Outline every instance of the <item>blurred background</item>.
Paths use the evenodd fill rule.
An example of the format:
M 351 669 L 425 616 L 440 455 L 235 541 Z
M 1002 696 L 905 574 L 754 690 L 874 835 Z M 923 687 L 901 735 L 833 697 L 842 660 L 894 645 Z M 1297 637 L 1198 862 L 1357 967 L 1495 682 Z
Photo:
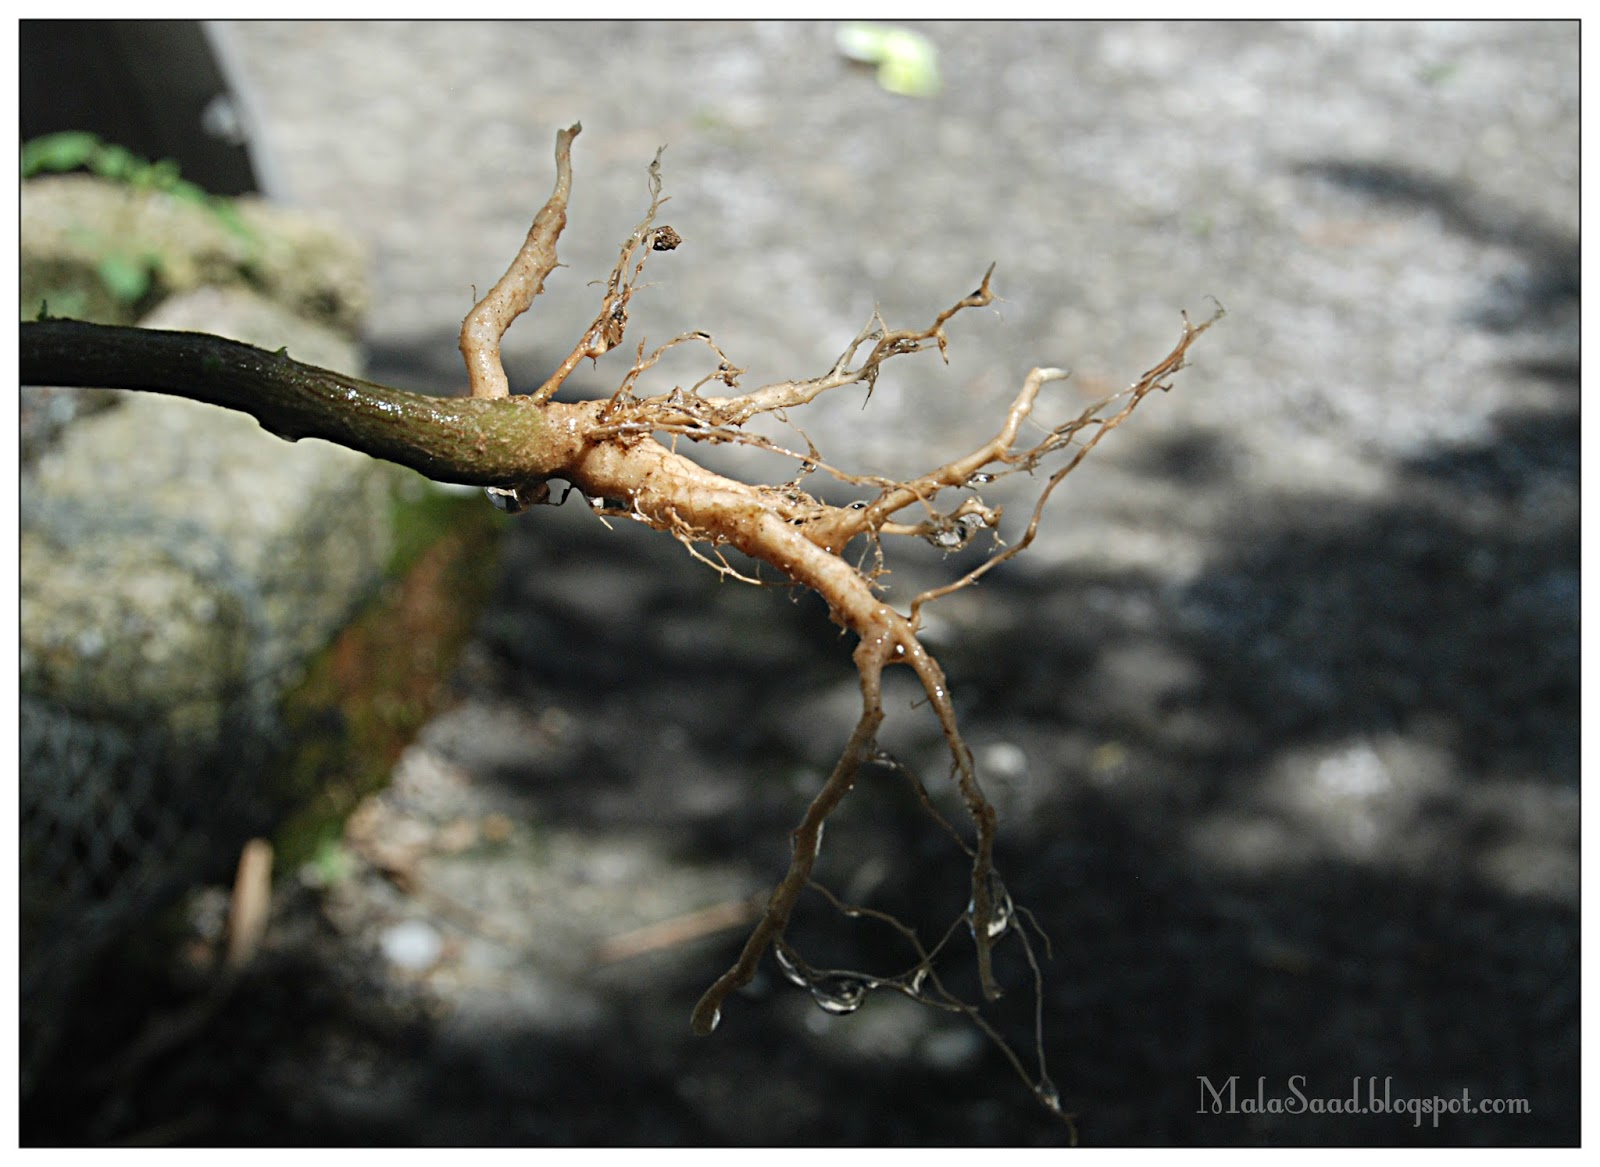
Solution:
M 849 389 L 794 419 L 833 463 L 858 472 L 912 474 L 986 440 L 1031 366 L 1071 367 L 1040 413 L 1063 420 L 1158 362 L 1191 318 L 1227 307 L 1169 393 L 1154 397 L 1059 490 L 1031 551 L 934 609 L 930 632 L 1002 823 L 1001 870 L 1054 942 L 1044 981 L 1049 1071 L 1089 1145 L 1572 1144 L 1578 1140 L 1579 474 L 1578 30 L 1576 24 L 918 23 L 912 85 L 845 51 L 836 23 L 221 23 L 201 30 L 235 94 L 258 191 L 324 217 L 369 256 L 363 352 L 369 378 L 431 392 L 461 392 L 458 321 L 514 254 L 552 183 L 554 131 L 581 120 L 563 268 L 505 344 L 513 385 L 529 391 L 591 321 L 618 245 L 649 205 L 644 170 L 661 145 L 669 222 L 686 245 L 652 260 L 628 342 L 706 328 L 754 384 L 824 372 L 877 306 L 892 326 L 924 326 L 995 264 L 1001 303 L 952 322 L 950 354 L 894 361 L 870 400 Z M 958 1018 L 883 996 L 836 1018 L 769 969 L 708 1040 L 690 1036 L 688 1009 L 742 943 L 741 913 L 783 870 L 790 830 L 854 720 L 850 650 L 813 599 L 719 580 L 650 531 L 606 528 L 575 505 L 523 514 L 505 529 L 488 602 L 449 681 L 450 696 L 322 862 L 281 873 L 262 953 L 207 1022 L 115 1084 L 86 1087 L 82 1067 L 139 1026 L 89 1025 L 23 1114 L 32 1141 L 110 1140 L 410 1144 L 1055 1144 L 1065 1140 L 1000 1056 Z M 965 903 L 961 860 L 891 774 L 862 783 L 829 833 L 826 880 L 936 936 Z M 896 970 L 899 941 L 809 902 L 794 933 L 812 964 Z M 1371 1079 L 1393 1099 L 1515 1100 L 1520 1113 L 1245 1113 L 1243 1099 L 1344 1099 Z M 884 740 L 947 803 L 937 726 L 897 685 Z M 891 602 L 976 562 L 891 546 Z M 122 974 L 99 1000 L 134 1019 L 175 990 Z M 996 1022 L 1028 1057 L 1032 1024 L 1024 971 Z M 627 366 L 616 353 L 573 380 L 577 392 L 610 393 Z M 986 499 L 1008 504 L 1014 537 L 1036 484 L 1010 480 Z M 708 372 L 689 355 L 658 370 L 660 391 Z M 1234 1079 L 1241 1107 L 1216 1114 L 1203 1088 Z M 782 480 L 788 469 L 728 454 L 730 466 Z

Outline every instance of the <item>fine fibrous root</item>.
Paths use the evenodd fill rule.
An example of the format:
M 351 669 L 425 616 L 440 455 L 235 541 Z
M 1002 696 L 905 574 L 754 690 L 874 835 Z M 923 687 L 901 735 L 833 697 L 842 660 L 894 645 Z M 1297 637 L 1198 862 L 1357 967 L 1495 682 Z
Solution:
M 1196 326 L 1187 320 L 1172 352 L 1129 387 L 1019 446 L 1019 437 L 1032 418 L 1044 386 L 1069 376 L 1058 368 L 1036 368 L 1028 374 L 995 435 L 971 451 L 919 476 L 901 480 L 848 473 L 827 463 L 810 441 L 793 450 L 742 428 L 753 417 L 771 413 L 781 420 L 833 389 L 859 383 L 870 392 L 888 359 L 948 345 L 946 326 L 959 312 L 993 303 L 992 266 L 975 289 L 920 330 L 892 330 L 876 312 L 822 376 L 737 392 L 741 372 L 704 331 L 684 334 L 647 354 L 641 342 L 617 391 L 607 399 L 570 403 L 553 398 L 577 363 L 619 348 L 640 273 L 651 254 L 683 243 L 672 228 L 653 224 L 662 200 L 658 153 L 649 170 L 651 201 L 647 215 L 624 242 L 594 321 L 551 376 L 525 401 L 546 414 L 556 445 L 541 452 L 542 478 L 498 487 L 497 504 L 513 510 L 547 498 L 546 479 L 560 477 L 590 500 L 599 515 L 629 518 L 671 535 L 722 573 L 752 579 L 730 566 L 721 549 L 729 546 L 826 600 L 833 620 L 859 638 L 853 653 L 861 691 L 861 714 L 834 767 L 793 832 L 791 860 L 733 965 L 705 993 L 691 1014 L 695 1033 L 713 1031 L 732 992 L 751 981 L 764 954 L 774 949 L 786 976 L 808 986 L 826 1008 L 848 1012 L 870 989 L 889 988 L 972 1016 L 997 1043 L 1000 1037 L 975 1012 L 941 988 L 931 962 L 946 941 L 927 949 L 912 935 L 920 960 L 912 973 L 895 978 L 810 970 L 784 939 L 796 903 L 813 882 L 823 824 L 848 794 L 864 766 L 885 764 L 876 737 L 883 720 L 882 670 L 900 664 L 913 670 L 944 737 L 952 779 L 969 823 L 957 840 L 966 856 L 969 904 L 959 923 L 972 939 L 981 994 L 990 1001 L 1001 995 L 992 957 L 997 945 L 1017 936 L 1037 979 L 1038 969 L 1023 921 L 1032 917 L 1011 899 L 994 866 L 997 817 L 980 784 L 972 753 L 961 735 L 945 674 L 918 638 L 922 608 L 978 579 L 1032 543 L 1046 499 L 1097 443 L 1183 365 L 1188 348 L 1222 313 Z M 557 184 L 507 273 L 465 320 L 460 338 L 474 396 L 499 397 L 509 392 L 499 355 L 500 338 L 556 265 L 555 245 L 566 219 L 573 127 L 557 135 Z M 985 530 L 994 537 L 995 552 L 955 581 L 916 596 L 904 614 L 883 601 L 878 584 L 883 536 L 912 536 L 954 551 Z M 683 443 L 738 443 L 790 456 L 799 468 L 794 480 L 779 486 L 745 483 L 714 473 L 677 451 Z M 985 506 L 976 488 L 1014 473 L 1033 473 L 1056 453 L 1064 460 L 1046 479 L 1023 535 L 1008 546 L 998 539 L 1002 508 Z M 667 349 L 683 343 L 706 344 L 716 363 L 710 374 L 691 387 L 639 397 L 638 382 Z M 813 472 L 874 492 L 870 499 L 843 506 L 825 504 L 799 486 Z M 1055 1114 L 1066 1118 L 1043 1066 L 1041 1039 L 1039 1070 L 1033 1074 L 1000 1042 L 1037 1097 Z M 878 565 L 868 571 L 845 559 L 846 546 L 865 537 Z M 937 499 L 945 491 L 956 491 L 961 501 L 941 511 Z M 731 391 L 726 397 L 700 394 L 712 382 Z M 851 908 L 849 914 L 883 918 L 869 909 Z M 924 809 L 937 816 L 918 782 Z M 910 522 L 895 518 L 914 507 Z

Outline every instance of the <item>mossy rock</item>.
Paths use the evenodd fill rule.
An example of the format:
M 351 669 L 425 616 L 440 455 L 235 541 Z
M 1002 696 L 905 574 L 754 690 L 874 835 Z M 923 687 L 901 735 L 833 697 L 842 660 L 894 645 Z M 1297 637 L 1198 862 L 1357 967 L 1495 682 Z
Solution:
M 321 845 L 338 837 L 349 814 L 364 797 L 383 788 L 401 752 L 440 705 L 451 665 L 470 635 L 494 581 L 495 554 L 504 520 L 475 489 L 466 494 L 414 477 L 398 483 L 393 504 L 395 548 L 387 578 L 372 600 L 313 662 L 302 682 L 287 695 L 281 711 L 292 749 L 272 777 L 272 796 L 288 813 L 274 836 L 281 865 L 288 870 L 311 858 Z
M 351 237 L 301 213 L 284 210 L 251 195 L 228 201 L 226 214 L 167 192 L 143 189 L 89 175 L 73 174 L 34 178 L 21 185 L 20 311 L 23 319 L 34 319 L 46 303 L 51 315 L 116 324 L 133 324 L 164 299 L 203 287 L 248 289 L 297 315 L 354 337 L 366 305 L 363 250 Z

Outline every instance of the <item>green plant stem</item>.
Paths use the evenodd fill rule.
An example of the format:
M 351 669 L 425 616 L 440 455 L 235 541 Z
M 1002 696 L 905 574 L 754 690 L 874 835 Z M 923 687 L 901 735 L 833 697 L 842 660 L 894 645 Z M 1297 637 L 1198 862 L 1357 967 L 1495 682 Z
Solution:
M 549 419 L 527 398 L 440 398 L 404 391 L 297 362 L 284 355 L 207 334 L 122 327 L 63 320 L 21 323 L 20 368 L 22 384 L 130 389 L 177 395 L 251 414 L 267 430 L 284 439 L 321 438 L 411 468 L 434 480 L 472 485 L 502 486 L 547 478 L 561 458 L 551 447 Z

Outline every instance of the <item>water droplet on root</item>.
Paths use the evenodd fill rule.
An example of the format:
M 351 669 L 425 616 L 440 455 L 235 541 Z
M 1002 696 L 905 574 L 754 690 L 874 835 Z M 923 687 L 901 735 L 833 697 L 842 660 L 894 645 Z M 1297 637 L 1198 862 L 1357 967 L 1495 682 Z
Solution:
M 1011 897 L 998 876 L 991 874 L 989 878 L 990 903 L 988 919 L 983 924 L 985 934 L 989 940 L 997 939 L 1008 931 L 1013 921 L 1015 910 Z M 969 901 L 967 916 L 969 924 L 976 932 L 976 903 L 974 899 Z
M 864 1001 L 871 987 L 870 982 L 863 978 L 849 974 L 824 974 L 813 979 L 808 986 L 818 1006 L 827 1013 L 841 1015 L 855 1012 Z
M 489 487 L 484 490 L 489 500 L 497 509 L 509 514 L 517 514 L 527 509 L 527 505 L 519 496 L 517 490 Z
M 917 968 L 910 978 L 905 987 L 910 995 L 919 1000 L 922 996 L 922 988 L 929 973 L 929 967 L 924 965 Z
M 1012 922 L 1014 910 L 1012 902 L 1008 894 L 1002 893 L 1001 899 L 993 905 L 986 931 L 990 939 L 997 938 L 1009 930 Z
M 786 945 L 780 944 L 774 947 L 775 958 L 785 977 L 792 983 L 800 987 L 809 988 L 810 982 L 806 975 L 802 973 L 790 955 Z

